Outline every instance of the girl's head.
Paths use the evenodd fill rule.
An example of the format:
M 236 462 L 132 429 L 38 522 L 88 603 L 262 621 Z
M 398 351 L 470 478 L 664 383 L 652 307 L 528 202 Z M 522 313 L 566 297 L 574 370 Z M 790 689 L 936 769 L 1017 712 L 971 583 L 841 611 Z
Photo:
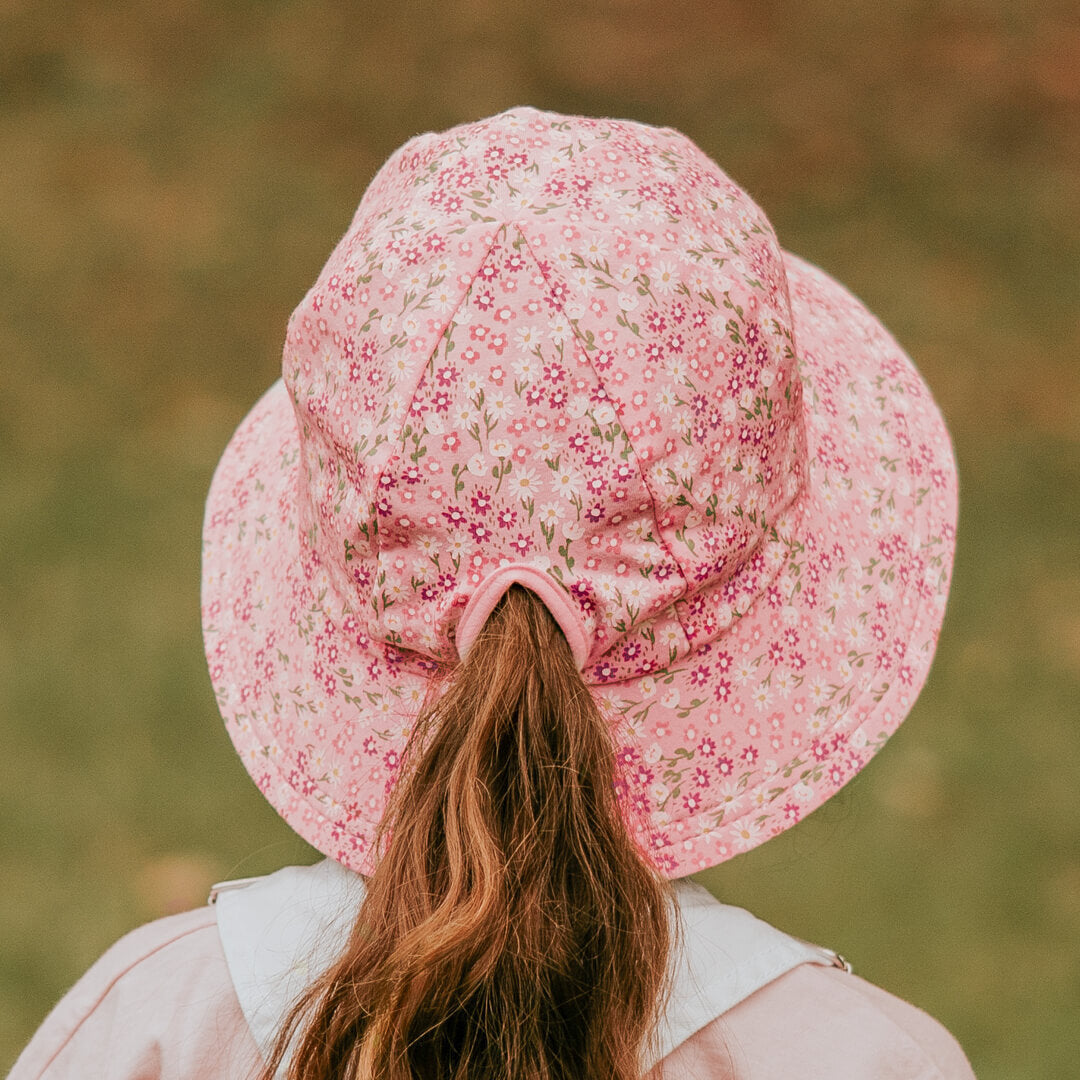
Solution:
M 843 785 L 877 750 L 910 708 L 929 668 L 943 612 L 953 553 L 956 485 L 949 439 L 931 396 L 908 358 L 875 318 L 834 280 L 781 249 L 763 212 L 690 141 L 671 129 L 518 109 L 440 134 L 419 135 L 394 154 L 374 178 L 348 230 L 288 324 L 281 381 L 257 405 L 227 448 L 210 493 L 204 538 L 204 627 L 212 678 L 231 736 L 259 787 L 293 828 L 325 853 L 364 874 L 378 863 L 376 836 L 419 710 L 512 582 L 525 582 L 555 617 L 616 745 L 616 796 L 638 844 L 666 877 L 710 866 L 789 827 Z

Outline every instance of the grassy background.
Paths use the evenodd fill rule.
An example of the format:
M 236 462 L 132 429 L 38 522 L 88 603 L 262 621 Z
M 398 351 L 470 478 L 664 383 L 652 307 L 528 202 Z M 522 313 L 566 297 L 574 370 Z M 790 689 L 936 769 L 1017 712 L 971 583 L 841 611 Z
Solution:
M 262 801 L 234 758 L 213 703 L 200 650 L 197 591 L 201 505 L 215 461 L 237 421 L 275 376 L 286 317 L 317 274 L 378 163 L 409 135 L 522 104 L 674 124 L 695 139 L 765 206 L 784 243 L 847 282 L 890 326 L 922 367 L 954 431 L 962 475 L 961 531 L 954 591 L 937 663 L 921 702 L 885 753 L 839 797 L 796 830 L 707 875 L 717 894 L 852 957 L 857 971 L 936 1014 L 963 1042 L 982 1080 L 1075 1077 L 1080 996 L 1080 542 L 1080 21 L 1074 0 L 996 0 L 778 3 L 773 0 L 562 0 L 358 3 L 290 0 L 0 0 L 0 1070 L 5 1067 L 58 996 L 113 939 L 143 920 L 200 903 L 212 879 L 261 872 L 310 855 Z

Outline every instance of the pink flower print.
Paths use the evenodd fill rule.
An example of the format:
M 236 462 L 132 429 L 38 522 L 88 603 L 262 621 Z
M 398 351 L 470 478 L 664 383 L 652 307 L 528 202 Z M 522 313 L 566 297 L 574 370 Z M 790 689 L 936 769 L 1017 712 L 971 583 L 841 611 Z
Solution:
M 467 521 L 465 511 L 457 506 L 450 506 L 442 514 L 443 518 L 452 526 L 457 527 L 462 527 L 466 525 Z
M 652 855 L 653 860 L 661 873 L 670 876 L 675 872 L 678 867 L 678 863 L 673 854 L 667 851 Z M 671 844 L 668 837 L 665 833 L 664 840 L 664 844 Z M 654 842 L 654 848 L 658 845 Z
M 604 660 L 599 663 L 593 668 L 593 672 L 596 678 L 601 681 L 608 680 L 616 676 L 618 672 L 612 662 Z
M 445 434 L 442 445 L 442 451 L 449 454 L 454 454 L 460 448 L 462 441 L 459 435 L 455 431 Z
M 533 546 L 533 542 L 531 538 L 519 532 L 516 538 L 510 542 L 510 546 L 519 556 L 523 557 L 531 551 Z
M 690 677 L 690 684 L 696 687 L 701 687 L 707 685 L 710 671 L 710 667 L 706 664 L 701 664 L 692 670 Z
M 468 525 L 468 530 L 475 540 L 480 544 L 489 543 L 493 536 L 493 530 L 483 522 L 479 521 L 474 521 Z
M 734 770 L 734 763 L 731 757 L 724 753 L 717 759 L 716 764 L 717 772 L 723 779 L 731 776 Z
M 648 342 L 644 348 L 645 359 L 654 364 L 659 364 L 663 361 L 664 355 L 664 351 L 662 345 L 657 342 Z
M 692 813 L 697 811 L 701 808 L 702 800 L 701 795 L 693 790 L 683 796 L 683 804 L 687 811 Z
M 474 585 L 478 585 L 482 579 L 484 574 L 484 560 L 482 555 L 476 554 L 472 556 L 467 577 L 470 583 Z
M 474 492 L 470 499 L 471 508 L 476 512 L 480 514 L 485 514 L 492 508 L 493 500 L 490 492 L 481 489 Z

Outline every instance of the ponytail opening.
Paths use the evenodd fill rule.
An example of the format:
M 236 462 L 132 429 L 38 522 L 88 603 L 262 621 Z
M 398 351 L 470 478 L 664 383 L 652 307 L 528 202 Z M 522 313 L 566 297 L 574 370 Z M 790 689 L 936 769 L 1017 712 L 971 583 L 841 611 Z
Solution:
M 426 705 L 414 727 L 398 781 L 379 830 L 384 855 L 371 879 L 346 950 L 293 1007 L 262 1077 L 269 1080 L 283 1064 L 289 1080 L 639 1080 L 644 1050 L 664 1002 L 670 935 L 669 886 L 637 847 L 615 797 L 615 754 L 608 725 L 578 671 L 567 640 L 538 597 L 516 584 L 503 595 L 445 686 Z

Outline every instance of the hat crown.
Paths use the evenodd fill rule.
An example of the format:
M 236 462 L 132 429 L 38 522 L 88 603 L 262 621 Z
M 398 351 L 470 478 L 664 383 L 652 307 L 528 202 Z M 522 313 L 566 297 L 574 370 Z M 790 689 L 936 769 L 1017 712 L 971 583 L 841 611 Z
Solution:
M 626 122 L 565 118 L 522 109 L 444 133 L 415 138 L 389 159 L 369 188 L 349 229 L 290 321 L 283 366 L 301 431 L 300 519 L 309 556 L 353 603 L 361 634 L 397 645 L 422 667 L 454 659 L 457 619 L 481 585 L 510 563 L 539 568 L 566 590 L 587 638 L 587 679 L 601 683 L 655 672 L 721 633 L 768 589 L 785 564 L 807 466 L 799 382 L 782 254 L 767 220 L 751 199 L 681 134 Z

